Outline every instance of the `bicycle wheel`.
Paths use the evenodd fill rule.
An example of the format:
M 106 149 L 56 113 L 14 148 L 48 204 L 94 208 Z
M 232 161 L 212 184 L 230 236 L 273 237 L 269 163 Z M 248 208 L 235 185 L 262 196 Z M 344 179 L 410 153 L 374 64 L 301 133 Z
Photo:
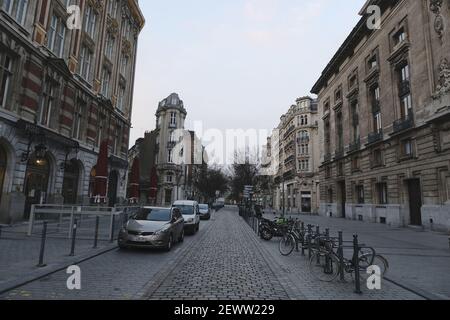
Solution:
M 295 239 L 292 234 L 287 234 L 280 240 L 279 245 L 279 249 L 280 253 L 284 256 L 288 256 L 292 253 L 295 248 L 296 243 Z
M 376 254 L 374 249 L 372 248 L 361 248 L 358 254 L 359 263 L 360 267 L 365 269 L 372 265 L 373 265 L 374 259 Z
M 315 251 L 311 258 L 309 266 L 311 274 L 318 280 L 325 282 L 331 282 L 335 280 L 339 274 L 339 262 L 337 258 L 333 255 L 327 252 Z
M 387 273 L 389 268 L 389 264 L 388 262 L 383 256 L 379 255 L 375 255 L 374 260 L 372 264 L 373 266 L 377 266 L 379 267 L 381 272 L 381 276 L 384 277 Z

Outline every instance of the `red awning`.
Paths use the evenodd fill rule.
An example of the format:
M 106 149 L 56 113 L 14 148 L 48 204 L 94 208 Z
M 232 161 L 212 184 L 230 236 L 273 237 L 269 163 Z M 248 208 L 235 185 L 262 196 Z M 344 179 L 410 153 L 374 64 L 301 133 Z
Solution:
M 95 185 L 94 192 L 93 196 L 96 203 L 106 203 L 106 196 L 108 177 L 108 141 L 104 140 L 101 144 L 97 162 L 96 166 Z
M 155 167 L 153 167 L 151 173 L 150 187 L 150 191 L 149 198 L 152 199 L 156 199 L 157 193 L 158 180 L 157 171 Z
M 133 162 L 131 169 L 130 177 L 129 190 L 129 200 L 132 202 L 137 202 L 139 199 L 139 189 L 140 171 L 140 167 L 139 160 L 137 157 Z

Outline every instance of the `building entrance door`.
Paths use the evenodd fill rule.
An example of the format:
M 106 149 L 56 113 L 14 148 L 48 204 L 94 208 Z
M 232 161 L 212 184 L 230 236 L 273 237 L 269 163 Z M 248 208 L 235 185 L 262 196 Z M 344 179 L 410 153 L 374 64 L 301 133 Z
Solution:
M 117 204 L 117 197 L 118 177 L 118 173 L 115 171 L 111 171 L 108 181 L 108 191 L 109 207 L 114 207 L 115 204 Z
M 312 197 L 310 192 L 302 192 L 301 195 L 301 211 L 304 213 L 311 213 L 312 207 Z
M 77 204 L 78 189 L 79 177 L 79 168 L 77 162 L 74 160 L 72 160 L 66 164 L 64 173 L 63 188 L 62 194 L 64 198 L 64 204 Z
M 422 200 L 421 188 L 420 183 L 420 179 L 413 179 L 408 181 L 409 204 L 410 210 L 410 217 L 411 225 L 418 226 L 422 226 L 422 218 L 421 214 Z
M 28 162 L 27 166 L 25 187 L 24 191 L 26 197 L 24 219 L 28 219 L 31 211 L 31 206 L 35 204 L 43 204 L 47 201 L 47 196 L 49 176 L 50 170 L 49 161 L 47 157 L 43 159 L 38 159 L 33 156 Z

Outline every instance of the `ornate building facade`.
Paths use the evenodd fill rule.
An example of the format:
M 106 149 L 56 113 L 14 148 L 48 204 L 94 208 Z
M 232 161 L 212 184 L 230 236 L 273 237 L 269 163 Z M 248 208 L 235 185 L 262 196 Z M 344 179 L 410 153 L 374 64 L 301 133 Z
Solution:
M 195 132 L 186 130 L 184 126 L 187 113 L 183 103 L 178 94 L 173 93 L 159 103 L 156 115 L 156 129 L 145 134 L 144 138 L 138 140 L 129 153 L 129 162 L 133 163 L 137 159 L 140 164 L 139 199 L 141 203 L 163 206 L 170 206 L 175 200 L 197 199 L 197 193 L 194 187 L 194 179 L 199 166 L 208 160 L 204 157 L 201 141 L 196 137 Z
M 450 223 L 450 56 L 450 2 L 429 0 L 413 1 L 390 1 L 367 1 L 361 12 L 361 19 L 326 68 L 312 90 L 319 98 L 321 146 L 321 201 L 320 214 L 325 215 L 382 223 L 394 226 L 413 226 L 448 230 Z M 367 24 L 369 17 L 366 13 L 368 5 L 379 5 L 382 13 L 380 29 L 370 29 Z
M 274 184 L 272 200 L 274 209 L 280 211 L 284 209 L 288 213 L 317 213 L 319 208 L 319 178 L 318 174 L 319 158 L 319 152 L 317 102 L 310 97 L 304 97 L 297 99 L 296 104 L 292 106 L 287 113 L 283 115 L 274 135 L 268 139 L 268 143 L 266 149 L 270 152 L 271 162 L 265 164 L 265 168 L 270 167 L 272 172 L 275 168 L 276 173 L 273 178 Z
M 18 0 L 2 0 L 0 11 L 0 193 L 0 222 L 11 223 L 28 217 L 30 205 L 42 203 L 89 204 L 93 195 L 93 184 L 100 144 L 107 142 L 108 146 L 108 182 L 107 201 L 111 206 L 125 198 L 127 159 L 138 36 L 145 22 L 137 0 L 38 0 L 34 1 Z M 81 23 L 74 27 L 68 28 L 70 18 Z M 68 5 L 75 5 L 80 11 L 68 11 Z

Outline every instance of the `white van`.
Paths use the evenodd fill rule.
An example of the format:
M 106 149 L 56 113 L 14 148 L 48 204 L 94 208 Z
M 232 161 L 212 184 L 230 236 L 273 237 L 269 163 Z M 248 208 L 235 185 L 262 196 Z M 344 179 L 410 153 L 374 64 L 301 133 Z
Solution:
M 200 218 L 199 207 L 198 202 L 194 201 L 181 200 L 179 201 L 175 201 L 172 206 L 180 209 L 182 213 L 184 220 L 184 228 L 187 233 L 196 234 L 199 230 L 200 222 Z

